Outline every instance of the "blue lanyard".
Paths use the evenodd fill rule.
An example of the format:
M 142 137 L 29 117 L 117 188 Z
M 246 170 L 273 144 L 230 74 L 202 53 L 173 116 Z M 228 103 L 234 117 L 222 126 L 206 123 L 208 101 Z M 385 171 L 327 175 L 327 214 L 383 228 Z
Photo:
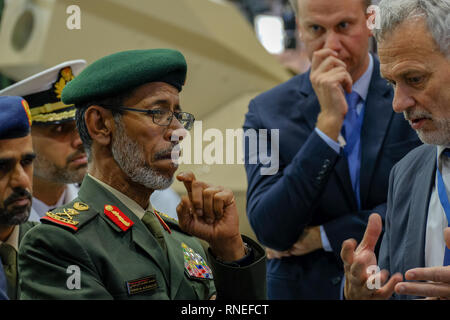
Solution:
M 437 162 L 437 184 L 439 199 L 446 215 L 449 226 L 450 226 L 450 205 L 446 191 L 445 185 L 440 170 L 439 171 L 438 160 Z M 443 266 L 449 266 L 450 264 L 450 249 L 448 249 L 445 245 L 445 249 Z
M 448 199 L 444 182 L 440 171 L 437 162 L 437 183 L 439 199 L 442 206 L 446 215 L 449 225 L 450 227 L 450 203 Z

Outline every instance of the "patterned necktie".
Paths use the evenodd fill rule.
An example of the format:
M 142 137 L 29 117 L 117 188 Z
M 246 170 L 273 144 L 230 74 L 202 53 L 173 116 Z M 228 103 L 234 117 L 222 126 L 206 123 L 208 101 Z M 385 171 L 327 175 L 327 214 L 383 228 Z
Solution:
M 357 112 L 357 106 L 361 98 L 357 92 L 352 91 L 350 94 L 346 93 L 346 98 L 348 105 L 348 111 L 345 117 L 343 127 L 343 132 L 346 142 L 344 149 L 344 153 L 347 158 L 352 186 L 357 202 L 359 209 L 360 207 L 360 192 L 359 188 L 360 182 L 359 183 L 360 175 L 360 137 L 362 122 Z
M 17 254 L 14 248 L 8 244 L 4 243 L 0 245 L 0 256 L 3 266 L 4 271 L 7 281 L 8 296 L 12 299 L 17 299 Z
M 450 266 L 450 250 L 445 244 L 445 248 L 444 261 L 443 266 Z M 448 148 L 444 150 L 443 154 L 449 158 L 450 160 L 450 148 L 449 150 Z M 448 227 L 450 227 L 450 219 L 448 219 L 448 215 L 446 211 L 445 213 L 447 216 L 448 223 Z M 444 210 L 445 212 L 445 207 Z
M 156 239 L 163 250 L 167 255 L 167 248 L 160 223 L 158 219 L 152 211 L 146 211 L 142 219 L 142 221 Z

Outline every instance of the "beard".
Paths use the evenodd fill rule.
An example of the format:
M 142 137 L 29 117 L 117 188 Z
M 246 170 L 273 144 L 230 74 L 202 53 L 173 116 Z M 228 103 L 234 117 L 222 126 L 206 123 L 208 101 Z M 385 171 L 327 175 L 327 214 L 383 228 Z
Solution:
M 27 221 L 29 217 L 31 209 L 31 204 L 32 196 L 27 190 L 20 188 L 16 188 L 11 196 L 10 196 L 4 201 L 3 205 L 0 209 L 0 225 L 9 225 L 7 226 L 17 225 L 21 224 Z M 9 205 L 20 198 L 24 198 L 24 197 L 30 200 L 29 205 L 23 206 L 18 206 L 8 209 Z
M 69 163 L 74 159 L 80 156 L 85 151 L 79 150 L 69 156 L 66 160 L 66 167 L 59 167 L 54 163 L 38 152 L 36 152 L 36 158 L 33 164 L 34 166 L 34 175 L 40 178 L 51 181 L 57 183 L 66 184 L 77 183 L 81 183 L 86 173 L 87 165 L 83 165 L 75 169 L 69 168 Z
M 423 110 L 414 109 L 408 110 L 404 111 L 404 115 L 405 119 L 411 123 L 411 119 L 425 118 L 431 120 L 435 126 L 435 130 L 418 129 L 416 132 L 419 138 L 423 143 L 427 144 L 444 146 L 450 144 L 450 119 L 444 118 L 434 118 L 432 114 L 427 111 Z
M 112 142 L 112 154 L 114 159 L 123 172 L 134 182 L 153 190 L 167 189 L 173 182 L 173 176 L 169 177 L 160 173 L 147 164 L 145 160 L 144 149 L 136 142 L 131 139 L 127 134 L 119 116 L 115 116 L 114 118 L 117 129 L 116 133 L 113 137 Z M 164 150 L 154 155 L 154 158 L 157 159 L 167 154 L 172 148 L 167 149 L 169 150 Z

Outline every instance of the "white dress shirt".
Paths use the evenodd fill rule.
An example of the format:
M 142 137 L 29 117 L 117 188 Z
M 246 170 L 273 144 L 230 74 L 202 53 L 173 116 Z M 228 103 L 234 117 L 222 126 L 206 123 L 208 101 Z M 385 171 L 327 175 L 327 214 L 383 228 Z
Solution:
M 49 211 L 66 204 L 71 201 L 77 197 L 79 188 L 76 184 L 68 184 L 65 190 L 61 196 L 58 200 L 56 204 L 49 206 L 40 200 L 34 197 L 32 199 L 32 207 L 28 221 L 32 221 L 39 222 L 41 217 L 42 217 Z
M 439 199 L 437 188 L 437 176 L 436 174 L 435 184 L 432 190 L 428 211 L 425 242 L 425 267 L 443 266 L 445 250 L 444 230 L 448 225 L 447 217 Z M 438 165 L 442 175 L 446 190 L 447 195 L 450 199 L 450 160 L 447 156 L 442 154 L 446 147 L 437 146 Z

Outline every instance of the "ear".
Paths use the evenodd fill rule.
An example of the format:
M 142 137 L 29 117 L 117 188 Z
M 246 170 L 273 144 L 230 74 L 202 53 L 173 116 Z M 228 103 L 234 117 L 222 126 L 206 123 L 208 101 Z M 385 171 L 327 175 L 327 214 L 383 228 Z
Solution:
M 101 145 L 106 146 L 110 144 L 111 142 L 112 131 L 114 126 L 114 120 L 112 115 L 110 111 L 106 109 L 96 105 L 92 105 L 86 110 L 85 115 L 85 120 L 87 129 L 92 139 Z
M 372 6 L 368 8 L 366 12 L 366 21 L 367 27 L 369 31 L 369 38 L 373 36 L 373 31 L 371 31 L 375 28 L 379 28 L 377 19 L 379 18 L 377 10 L 372 7 Z

